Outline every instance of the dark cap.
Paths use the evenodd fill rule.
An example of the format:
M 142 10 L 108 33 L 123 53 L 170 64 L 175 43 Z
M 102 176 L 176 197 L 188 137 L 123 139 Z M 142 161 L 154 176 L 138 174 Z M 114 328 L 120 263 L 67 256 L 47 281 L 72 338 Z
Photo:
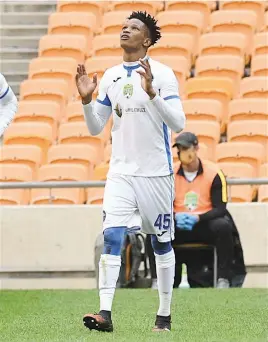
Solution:
M 181 147 L 189 148 L 192 146 L 197 146 L 198 144 L 198 139 L 196 135 L 190 132 L 184 132 L 182 133 L 176 137 L 175 144 L 172 146 L 174 147 L 183 146 Z

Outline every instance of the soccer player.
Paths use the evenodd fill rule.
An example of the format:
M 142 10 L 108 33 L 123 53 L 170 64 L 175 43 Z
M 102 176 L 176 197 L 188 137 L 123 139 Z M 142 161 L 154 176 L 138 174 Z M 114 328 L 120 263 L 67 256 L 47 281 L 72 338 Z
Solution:
M 99 282 L 100 310 L 98 314 L 86 314 L 83 319 L 85 326 L 90 329 L 109 332 L 113 331 L 111 314 L 112 304 L 121 264 L 120 253 L 126 229 L 136 226 L 142 226 L 143 233 L 152 234 L 152 245 L 155 253 L 160 304 L 153 331 L 169 331 L 171 327 L 170 309 L 174 279 L 175 259 L 171 243 L 174 238 L 173 217 L 174 183 L 170 141 L 171 131 L 180 132 L 185 126 L 185 117 L 179 96 L 178 85 L 175 75 L 170 68 L 147 57 L 147 50 L 161 38 L 160 30 L 155 19 L 145 12 L 138 11 L 131 14 L 123 26 L 120 36 L 121 46 L 123 50 L 123 63 L 107 70 L 100 81 L 97 101 L 92 105 L 92 95 L 97 85 L 97 75 L 90 80 L 83 65 L 78 66 L 76 79 L 77 87 L 82 99 L 86 123 L 91 134 L 96 135 L 102 131 L 111 114 L 113 115 L 112 141 L 112 155 L 105 189 L 103 209 L 104 249 L 99 265 Z
M 9 125 L 12 121 L 16 113 L 17 109 L 17 99 L 9 85 L 7 83 L 4 76 L 0 73 L 0 139 L 1 139 L 3 135 L 5 130 Z

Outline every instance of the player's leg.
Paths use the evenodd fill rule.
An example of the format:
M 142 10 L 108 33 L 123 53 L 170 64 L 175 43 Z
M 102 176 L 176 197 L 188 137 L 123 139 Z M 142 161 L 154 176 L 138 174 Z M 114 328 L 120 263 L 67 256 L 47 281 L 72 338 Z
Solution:
M 119 176 L 113 176 L 107 178 L 103 207 L 104 249 L 99 262 L 99 286 L 100 310 L 98 314 L 86 314 L 83 319 L 85 326 L 90 329 L 111 332 L 113 329 L 111 314 L 114 295 L 121 265 L 121 250 L 124 240 L 125 231 L 135 212 L 136 207 L 134 193 L 130 183 L 128 182 L 127 177 Z
M 175 256 L 170 242 L 174 239 L 173 210 L 174 188 L 174 180 L 172 175 L 165 177 L 153 177 L 149 178 L 135 177 L 134 185 L 138 206 L 143 222 L 142 228 L 145 233 L 153 235 L 152 242 L 152 246 L 154 250 L 156 264 L 159 298 L 159 309 L 157 313 L 156 322 L 154 331 L 170 330 L 170 326 L 171 320 L 170 311 L 175 271 Z

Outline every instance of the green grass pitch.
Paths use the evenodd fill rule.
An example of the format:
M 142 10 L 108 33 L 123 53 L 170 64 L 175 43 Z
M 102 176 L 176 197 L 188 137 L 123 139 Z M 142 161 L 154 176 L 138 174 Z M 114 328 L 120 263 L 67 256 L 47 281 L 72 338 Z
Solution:
M 114 305 L 113 319 L 115 331 L 111 334 L 107 333 L 91 332 L 84 327 L 82 321 L 82 316 L 86 313 L 98 310 L 98 294 L 96 290 L 88 291 L 0 291 L 0 342 L 80 342 L 84 341 L 105 342 L 113 341 L 120 342 L 154 342 L 161 341 L 184 342 L 268 342 L 268 291 L 264 290 L 244 289 L 221 290 L 207 289 L 202 290 L 186 289 L 174 290 L 172 313 L 172 332 L 158 333 L 151 332 L 158 304 L 158 295 L 156 290 L 135 290 L 117 290 Z

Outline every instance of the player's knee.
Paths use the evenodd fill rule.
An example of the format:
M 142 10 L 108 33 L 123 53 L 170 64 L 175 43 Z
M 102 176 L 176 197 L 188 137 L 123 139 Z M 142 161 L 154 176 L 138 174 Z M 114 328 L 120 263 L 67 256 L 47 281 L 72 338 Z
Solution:
M 104 234 L 104 254 L 108 254 L 120 256 L 122 247 L 124 241 L 124 237 L 126 229 L 126 227 L 113 227 L 105 229 Z
M 156 235 L 152 235 L 151 237 L 151 241 L 153 249 L 155 253 L 156 254 L 161 255 L 169 253 L 172 249 L 171 241 L 160 243 L 162 242 L 159 242 Z

